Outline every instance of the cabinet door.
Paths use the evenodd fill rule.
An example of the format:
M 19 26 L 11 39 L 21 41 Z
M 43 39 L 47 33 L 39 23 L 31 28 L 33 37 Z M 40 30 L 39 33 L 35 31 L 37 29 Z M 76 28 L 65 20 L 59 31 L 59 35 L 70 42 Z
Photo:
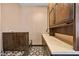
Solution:
M 28 33 L 26 36 L 26 33 L 16 33 L 16 41 L 14 42 L 18 43 L 14 46 L 16 46 L 16 50 L 28 50 L 29 46 L 29 38 L 27 37 Z M 28 47 L 28 48 L 27 49 L 27 47 Z
M 55 13 L 54 9 L 56 4 L 54 3 L 52 4 L 51 2 L 48 7 L 48 11 L 49 15 L 48 14 L 49 18 L 49 27 L 53 26 L 55 23 Z
M 16 45 L 15 46 L 16 50 L 22 50 L 23 48 L 22 47 L 24 43 L 23 40 L 24 42 L 23 34 L 19 33 L 16 33 L 14 37 L 16 38 L 14 38 Z
M 14 45 L 12 35 L 12 33 L 3 33 L 3 50 L 5 51 L 9 51 L 14 49 Z
M 17 33 L 12 33 L 12 37 L 14 45 L 14 50 L 18 51 L 17 50 L 18 46 L 19 48 L 18 44 L 18 40 L 16 34 Z
M 55 15 L 54 8 L 49 15 L 49 27 L 53 26 L 55 23 Z
M 70 9 L 69 11 L 69 5 L 66 3 L 58 3 L 56 6 L 56 24 L 64 23 L 69 17 L 69 13 Z

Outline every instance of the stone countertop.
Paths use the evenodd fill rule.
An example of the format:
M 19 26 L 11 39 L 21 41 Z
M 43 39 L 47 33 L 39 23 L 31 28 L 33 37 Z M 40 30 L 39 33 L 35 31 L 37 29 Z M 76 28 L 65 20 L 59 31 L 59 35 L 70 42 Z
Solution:
M 69 53 L 74 52 L 73 48 L 74 47 L 70 45 L 60 40 L 59 40 L 53 36 L 51 36 L 48 34 L 42 34 L 42 35 L 48 46 L 50 50 L 51 54 L 55 54 L 56 52 L 56 54 L 65 53 Z

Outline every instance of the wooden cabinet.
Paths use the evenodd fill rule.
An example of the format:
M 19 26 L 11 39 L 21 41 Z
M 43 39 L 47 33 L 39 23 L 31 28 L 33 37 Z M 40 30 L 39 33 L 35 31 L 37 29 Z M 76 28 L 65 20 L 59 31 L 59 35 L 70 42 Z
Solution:
M 12 34 L 10 33 L 4 34 L 3 32 L 3 39 L 2 37 L 3 41 L 3 48 L 4 52 L 6 50 L 12 50 L 13 48 L 13 43 L 14 45 L 12 38 Z M 4 40 L 4 38 L 5 38 L 5 39 Z M 10 40 L 9 41 L 9 39 L 10 39 Z M 9 49 L 9 47 L 10 47 L 10 48 Z
M 54 7 L 55 9 L 55 3 L 52 4 L 51 2 L 48 7 L 48 11 L 49 23 L 49 27 L 53 26 L 55 23 L 55 12 Z
M 48 14 L 50 15 L 48 15 L 49 17 L 48 21 L 49 19 L 49 26 L 50 36 L 51 34 L 54 35 L 54 33 L 59 33 L 63 34 L 72 35 L 74 34 L 74 28 L 73 30 L 74 27 L 73 28 L 74 14 L 74 4 L 72 3 L 59 3 L 53 4 L 54 3 L 50 4 L 49 5 L 48 10 L 49 10 Z M 71 28 L 72 30 L 70 30 Z
M 55 23 L 55 16 L 54 9 L 53 12 L 52 10 L 50 14 L 49 12 L 49 25 L 50 27 L 54 25 Z
M 3 44 L 3 50 L 6 51 L 28 51 L 29 49 L 29 33 L 27 32 L 5 32 L 2 34 Z
M 76 37 L 75 32 L 75 20 L 76 22 L 75 15 L 75 4 L 73 3 L 56 3 L 53 8 L 52 4 L 53 5 L 53 3 L 51 4 L 49 4 L 49 9 L 48 7 L 49 13 L 48 11 L 49 15 L 48 14 L 49 18 L 48 21 L 49 19 L 49 34 L 53 36 L 55 36 L 55 33 L 65 34 L 66 35 L 70 35 L 74 37 L 75 38 Z M 75 39 L 72 40 L 75 41 Z M 75 43 L 72 44 L 75 45 Z
M 69 21 L 69 23 L 72 19 L 73 21 L 73 16 L 72 16 L 74 12 L 73 11 L 73 4 L 69 3 L 71 4 L 67 3 L 60 3 L 56 5 L 56 10 L 55 8 L 56 12 L 55 11 L 56 15 L 56 20 L 55 24 L 59 24 L 66 23 Z
M 60 3 L 52 4 L 54 3 L 50 4 L 49 3 L 48 9 L 49 13 L 48 11 L 49 16 L 48 14 L 49 18 L 49 27 L 51 27 L 55 25 L 66 23 L 68 23 L 72 22 L 74 18 L 72 17 L 74 17 L 73 12 L 74 14 L 74 4 L 70 3 Z
M 55 11 L 56 15 L 56 20 L 55 24 L 59 24 L 63 23 L 68 19 L 69 15 L 69 5 L 67 4 L 60 3 L 56 5 L 56 10 L 55 8 L 56 12 Z

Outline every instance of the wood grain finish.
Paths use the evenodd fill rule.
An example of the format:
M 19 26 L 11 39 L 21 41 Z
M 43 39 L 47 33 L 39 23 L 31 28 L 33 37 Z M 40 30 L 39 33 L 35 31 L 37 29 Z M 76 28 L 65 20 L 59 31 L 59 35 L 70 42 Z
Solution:
M 50 21 L 49 25 L 50 27 L 54 25 L 55 23 L 55 16 L 54 9 L 53 12 L 52 10 L 50 14 L 49 12 L 49 23 Z
M 22 51 L 28 50 L 29 46 L 29 33 L 27 32 L 3 32 L 3 36 L 2 34 L 3 38 L 3 50 L 6 51 L 21 51 L 24 50 Z
M 54 4 L 50 3 L 48 7 L 48 11 L 49 17 L 49 27 L 53 26 L 55 23 L 55 9 L 54 9 L 56 5 L 54 2 Z
M 59 24 L 63 23 L 67 20 L 69 16 L 69 11 L 70 13 L 69 9 L 69 5 L 68 4 L 60 3 L 58 4 L 57 4 L 55 8 L 56 12 L 56 20 L 55 24 Z
M 57 33 L 55 33 L 55 37 L 59 38 L 59 40 L 61 40 L 73 46 L 73 36 L 66 35 Z
M 69 44 L 73 45 L 74 48 L 74 50 L 78 50 L 79 49 L 78 47 L 79 45 L 77 44 L 76 35 L 75 33 L 76 33 L 75 26 L 77 26 L 75 25 L 76 19 L 75 19 L 75 12 L 76 10 L 75 10 L 75 6 L 74 5 L 76 5 L 74 3 L 57 3 L 55 5 L 54 8 L 50 7 L 50 9 L 48 8 L 48 10 L 50 10 L 51 9 L 51 11 L 49 11 L 49 17 L 51 17 L 51 18 L 49 18 L 49 33 L 50 33 L 50 35 L 55 36 L 55 33 L 59 33 L 60 34 L 70 35 L 70 36 L 73 36 L 73 39 L 71 40 L 71 42 L 70 41 L 67 41 Z M 52 13 L 53 9 L 54 9 L 54 16 L 53 16 L 53 13 L 52 16 L 50 15 Z M 53 4 L 51 4 L 52 6 Z M 51 26 L 50 24 L 52 24 Z M 63 24 L 65 24 L 64 26 Z M 51 19 L 51 22 L 50 22 Z M 55 17 L 53 18 L 53 17 Z M 54 20 L 54 22 L 53 21 Z M 50 4 L 49 4 L 50 5 Z M 78 23 L 77 23 L 78 24 Z M 77 37 L 78 38 L 78 37 Z M 70 43 L 69 42 L 70 42 Z M 72 43 L 73 42 L 73 43 Z
M 53 33 L 54 36 L 54 33 L 59 33 L 68 35 L 72 35 L 73 37 L 74 32 L 73 27 L 74 29 L 73 24 L 69 25 L 68 24 L 73 23 L 74 19 L 74 9 L 73 11 L 74 7 L 74 4 L 70 3 L 71 4 L 65 3 L 59 3 L 55 4 L 55 6 L 50 8 L 50 9 L 48 8 L 49 11 L 51 9 L 51 12 L 49 14 L 49 25 L 50 31 L 50 35 Z M 58 25 L 61 25 L 62 24 L 66 24 L 68 25 L 66 26 L 55 27 Z M 54 8 L 54 12 L 53 10 Z M 52 8 L 53 8 L 53 9 L 52 10 Z M 70 30 L 71 29 L 73 30 Z

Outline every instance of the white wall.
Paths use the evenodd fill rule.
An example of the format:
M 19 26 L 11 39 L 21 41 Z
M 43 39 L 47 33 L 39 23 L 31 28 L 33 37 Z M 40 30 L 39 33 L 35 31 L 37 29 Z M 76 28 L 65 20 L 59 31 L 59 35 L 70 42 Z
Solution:
M 47 7 L 24 7 L 26 6 L 22 7 L 22 9 L 21 18 L 22 16 L 21 20 L 22 18 L 20 25 L 20 31 L 29 32 L 30 36 L 30 38 L 29 39 L 33 41 L 33 45 L 41 44 L 42 43 L 41 40 L 41 33 L 46 33 L 47 25 Z
M 46 33 L 47 25 L 47 7 L 31 7 L 21 6 L 17 4 L 3 4 L 2 7 L 2 32 L 8 32 L 12 31 L 17 32 L 29 32 L 30 36 L 29 34 L 29 39 L 32 40 L 33 40 L 33 44 L 35 45 L 36 44 L 41 44 L 41 33 Z
M 21 10 L 20 12 L 21 9 L 20 6 L 19 6 L 16 4 L 2 4 L 2 32 L 6 32 L 10 31 L 8 32 L 12 31 L 17 32 L 19 30 L 19 26 L 20 16 L 21 12 L 20 14 Z

